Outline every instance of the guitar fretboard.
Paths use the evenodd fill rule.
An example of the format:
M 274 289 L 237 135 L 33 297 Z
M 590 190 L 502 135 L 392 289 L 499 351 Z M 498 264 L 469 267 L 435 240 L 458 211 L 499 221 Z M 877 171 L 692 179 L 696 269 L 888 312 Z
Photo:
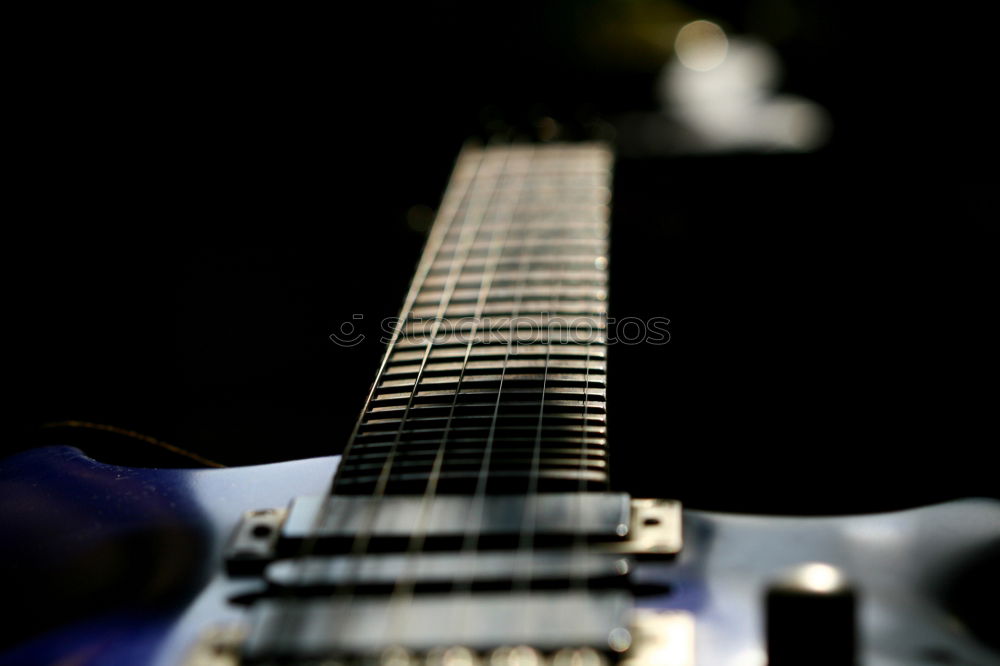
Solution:
M 430 489 L 438 493 L 606 490 L 608 482 L 605 397 L 606 359 L 607 237 L 611 155 L 604 145 L 511 146 L 467 149 L 460 156 L 382 365 L 334 482 L 335 494 L 421 494 Z

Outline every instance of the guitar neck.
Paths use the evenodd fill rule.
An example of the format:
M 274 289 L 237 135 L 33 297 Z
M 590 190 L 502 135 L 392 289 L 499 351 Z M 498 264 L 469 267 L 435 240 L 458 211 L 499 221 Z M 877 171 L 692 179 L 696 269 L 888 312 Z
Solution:
M 300 557 L 266 567 L 266 576 L 286 594 L 258 600 L 244 653 L 252 663 L 317 663 L 330 654 L 341 665 L 453 666 L 540 664 L 608 664 L 606 655 L 630 649 L 633 639 L 627 627 L 634 601 L 627 580 L 631 555 L 668 559 L 680 551 L 680 509 L 675 502 L 636 499 L 609 490 L 605 417 L 607 246 L 610 155 L 605 147 L 548 145 L 469 149 L 462 153 L 370 395 L 334 479 L 333 496 L 300 496 L 279 517 L 285 553 L 298 546 Z M 254 537 L 275 529 L 253 513 L 240 528 L 231 561 L 260 561 Z
M 497 493 L 600 490 L 608 488 L 606 424 L 606 323 L 608 214 L 611 156 L 606 147 L 593 144 L 468 148 L 461 154 L 371 392 L 353 432 L 334 484 L 334 494 Z

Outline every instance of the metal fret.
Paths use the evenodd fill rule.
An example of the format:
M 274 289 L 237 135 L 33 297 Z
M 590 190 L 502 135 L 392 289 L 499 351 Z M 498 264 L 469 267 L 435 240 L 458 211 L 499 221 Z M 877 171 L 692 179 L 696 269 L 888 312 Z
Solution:
M 579 285 L 590 285 L 603 286 L 607 284 L 607 272 L 589 266 L 587 270 L 577 271 L 557 271 L 535 270 L 528 271 L 512 270 L 499 271 L 494 275 L 493 286 L 498 287 L 545 285 L 558 285 L 564 287 L 569 287 Z M 463 272 L 457 283 L 457 288 L 478 288 L 481 282 L 481 275 L 477 272 Z M 446 276 L 434 275 L 428 277 L 423 283 L 425 288 L 439 287 L 445 284 Z
M 497 265 L 498 270 L 522 270 L 526 267 L 528 271 L 545 270 L 565 270 L 572 271 L 585 270 L 593 267 L 600 256 L 592 252 L 582 252 L 576 255 L 555 253 L 551 254 L 532 254 L 530 260 L 524 260 L 523 255 L 505 256 Z M 469 273 L 470 269 L 479 270 L 485 268 L 490 265 L 490 260 L 485 257 L 470 257 L 464 264 L 464 272 Z M 433 263 L 430 271 L 432 275 L 447 274 L 451 272 L 453 268 L 451 261 L 446 257 Z
M 447 362 L 431 362 L 426 365 L 424 374 L 433 373 L 438 374 L 455 372 L 465 368 L 466 373 L 489 372 L 501 371 L 504 367 L 508 369 L 515 368 L 536 368 L 540 370 L 544 367 L 553 368 L 587 370 L 601 374 L 605 371 L 604 363 L 596 361 L 591 362 L 576 360 L 557 359 L 541 360 L 516 358 L 504 362 L 496 361 L 471 361 L 467 363 Z M 387 368 L 384 375 L 407 375 L 416 374 L 419 366 L 411 364 L 405 365 L 392 365 Z
M 523 314 L 529 313 L 572 314 L 585 314 L 600 315 L 604 313 L 605 307 L 602 301 L 595 299 L 590 301 L 584 300 L 532 299 L 527 301 L 517 300 L 501 300 L 487 304 L 483 310 L 482 315 L 496 315 L 500 314 L 512 316 L 516 309 L 519 317 Z M 456 303 L 449 306 L 444 312 L 444 316 L 458 318 L 477 316 L 477 312 L 474 304 L 462 303 Z M 439 312 L 437 306 L 421 306 L 411 309 L 411 315 L 415 318 L 432 318 Z M 539 300 L 543 303 L 536 303 L 535 300 Z
M 352 494 L 369 492 L 383 480 L 385 494 L 421 493 L 434 474 L 438 493 L 467 492 L 474 488 L 485 463 L 490 493 L 526 487 L 535 473 L 539 491 L 602 489 L 608 486 L 605 407 L 606 353 L 607 246 L 610 156 L 601 146 L 541 146 L 531 150 L 531 161 L 513 158 L 525 149 L 508 147 L 467 150 L 459 161 L 444 199 L 455 219 L 427 250 L 421 264 L 425 269 L 399 319 L 397 331 L 340 470 L 334 492 Z M 488 459 L 484 457 L 487 437 L 492 443 Z M 467 232 L 474 221 L 475 236 Z
M 549 442 L 544 451 L 548 453 L 572 457 L 578 461 L 581 456 L 603 460 L 605 456 L 605 449 L 600 445 L 591 443 L 588 447 L 570 447 L 562 446 L 560 442 Z M 437 455 L 438 451 L 436 446 L 413 444 L 406 447 L 406 457 L 415 459 L 425 457 L 431 458 Z M 448 449 L 452 455 L 481 455 L 484 450 L 480 447 L 457 445 Z M 360 460 L 377 458 L 381 459 L 383 455 L 376 447 L 372 449 L 361 446 L 352 459 Z M 497 455 L 517 455 L 524 456 L 534 452 L 534 448 L 530 446 L 516 446 L 512 444 L 504 449 Z
M 504 407 L 512 408 L 537 409 L 543 405 L 548 408 L 558 408 L 562 411 L 571 412 L 582 412 L 585 408 L 591 412 L 598 414 L 604 414 L 604 403 L 597 401 L 558 399 L 544 400 L 521 400 L 509 400 L 503 403 Z M 482 401 L 455 404 L 454 408 L 456 416 L 467 414 L 492 414 L 495 409 L 496 402 Z M 445 415 L 451 406 L 442 407 L 438 404 L 417 404 L 411 407 L 411 413 L 416 417 L 430 415 Z M 372 418 L 397 416 L 403 412 L 398 406 L 387 405 L 373 407 L 365 413 Z
M 561 399 L 571 399 L 577 396 L 586 396 L 587 400 L 604 400 L 605 396 L 604 389 L 591 386 L 585 389 L 573 387 L 549 387 L 543 393 L 535 389 L 513 388 L 503 390 L 500 396 L 495 388 L 472 388 L 464 389 L 456 396 L 459 403 L 478 400 L 494 400 L 494 405 L 498 398 L 503 403 L 509 400 L 522 400 L 526 397 Z M 412 395 L 414 407 L 423 404 L 451 404 L 455 391 L 441 390 L 427 390 L 422 388 Z M 391 388 L 385 392 L 377 390 L 371 402 L 373 406 L 406 403 L 411 396 L 411 392 Z
M 564 386 L 585 387 L 587 372 L 564 373 L 548 373 L 547 378 L 548 385 L 554 387 Z M 503 374 L 503 381 L 508 384 L 517 384 L 523 386 L 541 386 L 542 380 L 542 373 L 522 373 Z M 447 386 L 453 386 L 457 390 L 459 378 L 458 374 L 450 376 L 434 376 L 422 378 L 419 382 L 420 388 L 435 388 L 439 390 Z M 499 386 L 501 379 L 501 375 L 488 375 L 467 377 L 463 381 L 470 389 L 488 387 Z M 402 387 L 413 387 L 416 382 L 416 378 L 385 380 L 379 384 L 379 388 L 389 388 L 398 389 Z M 590 379 L 591 386 L 604 387 L 604 379 L 599 377 Z
M 569 313 L 565 316 L 541 311 L 521 311 L 515 316 L 505 309 L 488 320 L 487 330 L 479 331 L 475 335 L 492 335 L 505 344 L 512 338 L 516 341 L 546 342 L 550 340 L 569 342 L 592 341 L 592 336 L 570 338 L 570 333 L 602 331 L 608 325 L 602 312 L 595 315 Z M 416 319 L 402 322 L 402 332 L 409 338 L 416 338 L 420 344 L 424 345 L 433 338 L 436 345 L 440 341 L 446 343 L 454 336 L 458 336 L 457 344 L 467 344 L 472 328 L 472 321 L 460 321 L 467 318 L 462 316 L 454 323 L 458 331 L 441 335 L 438 330 L 437 318 Z
M 489 295 L 490 299 L 502 300 L 506 301 L 518 297 L 523 301 L 560 299 L 569 299 L 602 301 L 606 300 L 606 291 L 602 288 L 596 288 L 589 286 L 569 286 L 535 285 L 518 289 L 514 287 L 503 287 L 491 289 Z M 452 294 L 449 304 L 474 303 L 478 300 L 478 289 L 456 289 Z M 424 306 L 439 303 L 444 294 L 440 290 L 424 291 L 417 297 L 416 306 Z
M 542 436 L 541 441 L 543 449 L 550 446 L 574 446 L 597 449 L 603 449 L 607 444 L 606 439 L 601 435 L 591 435 L 587 432 L 586 436 Z M 495 440 L 507 445 L 530 448 L 536 442 L 536 438 L 528 436 L 500 434 Z M 403 450 L 418 448 L 422 449 L 432 445 L 440 445 L 440 439 L 431 437 L 417 438 L 407 440 L 400 445 Z M 357 445 L 358 451 L 369 450 L 380 451 L 379 455 L 383 454 L 385 449 L 394 443 L 382 441 L 375 439 Z M 456 436 L 448 439 L 449 444 L 465 446 L 482 446 L 483 442 L 481 437 L 461 436 Z
M 508 240 L 501 250 L 505 253 L 515 251 L 537 250 L 543 248 L 575 247 L 602 250 L 606 249 L 607 241 L 603 236 L 593 237 L 582 237 L 577 233 L 571 233 L 578 230 L 570 229 L 568 237 L 555 244 L 548 238 L 540 238 L 534 234 L 530 237 Z M 487 251 L 493 249 L 492 241 L 476 241 L 471 244 L 470 248 L 473 253 L 480 251 Z M 456 243 L 446 243 L 440 247 L 438 257 L 453 255 L 460 246 Z M 590 225 L 580 225 L 579 229 L 590 228 Z
M 558 331 L 540 330 L 536 328 L 534 337 L 527 339 L 520 339 L 516 331 L 513 336 L 508 329 L 483 331 L 479 330 L 474 334 L 464 331 L 438 333 L 434 341 L 433 350 L 461 347 L 466 348 L 471 340 L 474 345 L 497 348 L 506 345 L 512 337 L 515 346 L 544 345 L 551 342 L 553 344 L 592 346 L 604 345 L 606 341 L 601 330 L 588 335 L 585 340 L 577 338 L 568 340 Z M 411 337 L 403 337 L 396 342 L 394 348 L 402 350 L 425 349 L 429 340 L 426 334 L 418 335 Z M 403 331 L 409 334 L 415 331 Z
M 599 345 L 582 345 L 568 345 L 552 348 L 548 355 L 550 359 L 576 358 L 589 356 L 594 359 L 603 359 L 606 355 L 605 349 Z M 469 358 L 493 358 L 504 359 L 506 354 L 506 346 L 492 345 L 474 345 L 469 351 Z M 547 347 L 543 345 L 526 345 L 516 345 L 510 355 L 511 359 L 536 358 L 547 358 Z M 435 346 L 430 355 L 430 360 L 441 359 L 463 359 L 466 351 L 449 347 Z M 422 359 L 422 352 L 400 350 L 390 354 L 390 363 L 398 363 L 416 361 Z

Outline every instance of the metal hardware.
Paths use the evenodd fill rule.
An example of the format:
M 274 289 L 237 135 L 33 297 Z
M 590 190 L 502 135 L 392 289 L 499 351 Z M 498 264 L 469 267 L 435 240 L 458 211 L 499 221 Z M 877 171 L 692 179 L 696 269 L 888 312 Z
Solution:
M 211 627 L 204 631 L 183 662 L 183 666 L 239 666 L 241 662 L 240 652 L 242 643 L 245 638 L 245 627 L 241 625 L 223 625 Z
M 434 640 L 443 638 L 439 631 L 432 637 L 405 632 L 395 637 L 402 642 L 412 644 L 409 649 L 397 643 L 383 648 L 377 647 L 383 637 L 362 638 L 353 633 L 338 642 L 329 624 L 315 625 L 315 615 L 309 623 L 312 627 L 303 633 L 298 622 L 291 625 L 299 635 L 294 638 L 272 635 L 265 640 L 266 647 L 253 638 L 245 643 L 246 631 L 240 626 L 217 628 L 205 633 L 183 666 L 238 666 L 242 659 L 249 659 L 249 663 L 270 663 L 274 660 L 290 659 L 330 666 L 610 666 L 695 666 L 695 623 L 691 612 L 672 609 L 638 609 L 631 611 L 630 623 L 606 622 L 616 616 L 621 620 L 623 607 L 613 602 L 619 608 L 599 624 L 613 627 L 609 633 L 602 633 L 596 625 L 585 631 L 605 638 L 588 645 L 558 647 L 552 636 L 529 630 L 529 634 L 516 637 L 542 639 L 538 642 L 513 641 L 490 649 L 480 641 L 449 646 L 446 641 L 433 648 Z M 445 618 L 434 608 L 431 624 Z M 367 615 L 369 602 L 363 602 L 358 610 Z M 523 606 L 528 597 L 521 597 L 513 602 Z M 547 611 L 571 610 L 550 606 Z M 299 613 L 295 620 L 307 619 Z M 354 628 L 366 629 L 353 622 Z
M 681 503 L 674 500 L 652 499 L 631 499 L 630 522 L 626 540 L 609 544 L 605 548 L 617 553 L 628 554 L 643 558 L 672 558 L 680 552 L 683 545 Z
M 535 512 L 536 542 L 540 547 L 570 542 L 581 532 L 592 542 L 598 543 L 597 552 L 632 555 L 642 558 L 670 558 L 680 552 L 682 545 L 681 504 L 673 500 L 631 499 L 625 494 L 601 493 L 547 493 L 528 501 L 522 496 L 487 496 L 482 510 L 481 543 L 497 548 L 510 547 L 509 539 L 517 539 L 525 511 Z M 341 541 L 350 544 L 372 506 L 369 498 L 350 496 L 296 498 L 290 509 L 266 509 L 247 512 L 227 546 L 225 556 L 229 573 L 233 575 L 258 575 L 282 553 L 294 552 L 294 544 L 313 531 L 316 513 L 326 504 L 326 514 L 315 532 L 319 538 L 318 552 L 338 552 Z M 428 509 L 422 508 L 420 498 L 397 496 L 382 499 L 371 519 L 373 545 L 390 552 L 408 544 L 411 530 L 420 519 L 421 511 L 427 510 L 425 543 L 439 549 L 446 549 L 450 542 L 463 536 L 469 522 L 467 497 L 459 496 L 439 496 Z
M 468 597 L 461 595 L 418 595 L 401 604 L 394 604 L 392 598 L 354 597 L 350 600 L 325 597 L 289 599 L 276 598 L 259 601 L 252 609 L 251 628 L 244 649 L 244 657 L 252 662 L 330 658 L 343 659 L 361 658 L 381 654 L 388 644 L 403 648 L 411 654 L 426 654 L 442 646 L 460 645 L 480 653 L 506 646 L 528 645 L 541 653 L 552 653 L 568 646 L 607 651 L 611 634 L 627 630 L 631 618 L 632 604 L 628 593 L 617 591 L 564 591 L 483 593 Z
M 288 514 L 287 509 L 260 509 L 246 512 L 225 550 L 225 558 L 228 572 L 232 575 L 249 575 L 260 573 L 268 563 L 275 559 L 282 526 Z
M 609 666 L 611 662 L 606 654 L 589 647 L 569 647 L 546 653 L 525 645 L 505 646 L 485 651 L 476 651 L 460 645 L 434 648 L 424 652 L 413 652 L 397 646 L 391 646 L 374 655 L 335 656 L 312 658 L 293 662 L 307 666 Z M 265 660 L 259 663 L 263 666 L 284 663 Z
M 541 547 L 546 540 L 571 544 L 581 534 L 594 541 L 614 541 L 626 536 L 629 530 L 630 499 L 626 493 L 545 493 L 529 497 L 524 495 L 487 495 L 477 508 L 469 497 L 462 495 L 438 495 L 425 503 L 423 497 L 402 495 L 384 497 L 374 504 L 368 496 L 337 495 L 326 497 L 310 496 L 295 498 L 282 531 L 282 538 L 294 540 L 315 534 L 329 550 L 336 551 L 338 544 L 351 544 L 358 533 L 370 532 L 374 549 L 392 550 L 394 545 L 407 546 L 415 525 L 422 523 L 428 549 L 443 549 L 460 545 L 466 533 L 472 528 L 478 533 L 481 547 L 516 547 L 528 512 L 534 527 L 536 545 Z M 316 520 L 318 511 L 323 511 L 321 519 Z
M 492 650 L 488 656 L 488 662 L 490 666 L 545 666 L 544 656 L 537 650 L 531 647 L 524 645 L 513 647 L 502 647 Z
M 552 655 L 550 661 L 550 666 L 608 666 L 608 661 L 605 655 L 591 648 L 563 648 Z
M 617 666 L 694 666 L 694 618 L 689 612 L 675 610 L 662 610 L 640 609 L 635 612 L 630 629 L 631 643 Z
M 446 648 L 436 648 L 427 653 L 424 660 L 425 666 L 480 666 L 481 662 L 478 655 L 474 651 L 462 646 L 454 646 Z
M 264 572 L 264 579 L 276 587 L 317 591 L 349 583 L 354 588 L 391 589 L 402 580 L 418 586 L 443 586 L 448 589 L 458 582 L 481 587 L 510 585 L 512 581 L 529 581 L 550 583 L 576 581 L 604 581 L 608 583 L 621 578 L 621 585 L 630 568 L 627 558 L 595 549 L 579 552 L 550 549 L 534 551 L 528 557 L 517 551 L 486 551 L 470 557 L 468 553 L 436 552 L 422 552 L 417 554 L 373 553 L 359 557 L 348 555 L 316 556 L 279 560 L 269 565 Z

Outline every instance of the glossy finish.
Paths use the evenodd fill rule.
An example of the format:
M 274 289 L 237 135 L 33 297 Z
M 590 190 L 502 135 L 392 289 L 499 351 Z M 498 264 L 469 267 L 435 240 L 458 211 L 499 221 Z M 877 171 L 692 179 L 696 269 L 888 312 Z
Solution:
M 1000 501 L 969 499 L 904 511 L 853 517 L 784 518 L 693 512 L 687 512 L 685 524 L 686 546 L 677 567 L 648 574 L 676 582 L 676 593 L 668 604 L 689 609 L 697 615 L 699 665 L 764 666 L 763 641 L 764 596 L 768 585 L 802 563 L 825 562 L 842 570 L 858 590 L 863 666 L 912 666 L 920 664 L 1000 665 L 1000 658 L 968 634 L 961 620 L 945 611 L 936 591 L 964 567 L 968 556 L 1000 540 Z
M 54 447 L 21 454 L 0 463 L 0 520 L 6 529 L 0 548 L 0 562 L 15 588 L 14 604 L 28 609 L 47 599 L 62 626 L 28 639 L 2 654 L 0 665 L 62 664 L 123 666 L 179 664 L 200 632 L 212 625 L 240 620 L 242 609 L 225 601 L 256 586 L 224 576 L 218 552 L 245 509 L 285 506 L 295 496 L 323 492 L 340 459 L 332 457 L 262 466 L 219 470 L 166 470 L 121 468 L 99 464 L 74 449 Z M 763 594 L 767 584 L 795 565 L 818 560 L 838 566 L 859 589 L 864 665 L 885 666 L 952 664 L 1000 665 L 1000 657 L 964 631 L 962 620 L 946 613 L 937 592 L 974 556 L 1000 539 L 1000 501 L 971 499 L 906 511 L 857 517 L 783 518 L 728 515 L 691 511 L 685 512 L 685 551 L 675 564 L 643 564 L 633 573 L 637 580 L 671 585 L 670 594 L 641 598 L 640 605 L 688 610 L 695 616 L 697 661 L 700 666 L 763 666 Z M 92 567 L 90 590 L 69 589 L 61 582 L 81 579 L 82 566 Z M 130 593 L 106 602 L 99 589 L 124 587 Z M 57 594 L 82 597 L 75 602 L 56 602 Z M 108 561 L 122 565 L 109 572 Z
M 83 620 L 66 619 L 65 626 L 29 640 L 0 657 L 0 665 L 53 664 L 132 666 L 155 663 L 176 664 L 201 623 L 238 617 L 240 609 L 229 607 L 221 594 L 237 588 L 220 576 L 220 549 L 245 510 L 287 505 L 295 495 L 324 493 L 339 458 L 319 458 L 270 465 L 212 470 L 137 469 L 103 465 L 68 447 L 50 447 L 31 451 L 0 461 L 0 521 L 7 529 L 0 546 L 0 565 L 7 576 L 38 579 L 21 592 L 33 595 L 21 603 L 26 606 L 47 605 L 38 598 L 66 593 L 64 584 L 44 591 L 45 580 L 64 572 L 66 581 L 97 579 L 105 583 L 100 587 L 132 590 L 136 593 L 93 615 L 88 606 L 106 606 L 98 589 L 73 590 Z M 138 554 L 153 562 L 135 573 L 123 566 Z M 105 570 L 107 561 L 124 570 L 122 577 Z M 69 566 L 72 561 L 86 560 L 87 568 Z M 54 610 L 65 604 L 53 601 Z

